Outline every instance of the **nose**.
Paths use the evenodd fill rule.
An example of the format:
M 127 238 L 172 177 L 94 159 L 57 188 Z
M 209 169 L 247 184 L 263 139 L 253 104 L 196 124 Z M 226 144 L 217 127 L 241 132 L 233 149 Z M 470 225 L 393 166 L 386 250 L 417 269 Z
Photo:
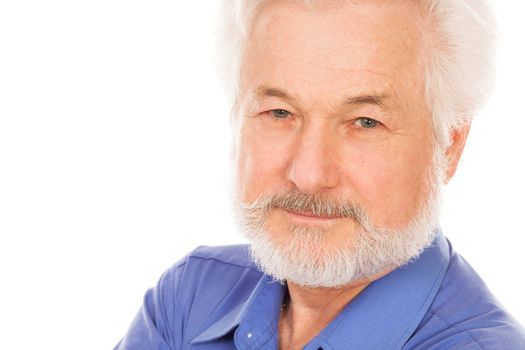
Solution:
M 337 156 L 336 141 L 325 127 L 311 125 L 304 128 L 298 137 L 287 171 L 287 177 L 289 181 L 293 183 L 299 192 L 310 194 L 316 194 L 326 192 L 338 186 L 339 182 L 339 172 L 337 162 Z

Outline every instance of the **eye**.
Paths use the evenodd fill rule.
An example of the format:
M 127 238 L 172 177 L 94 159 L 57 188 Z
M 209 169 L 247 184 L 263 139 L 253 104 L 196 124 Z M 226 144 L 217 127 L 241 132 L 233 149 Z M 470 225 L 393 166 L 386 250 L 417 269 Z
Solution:
M 270 111 L 273 117 L 280 119 L 284 119 L 290 116 L 291 113 L 285 110 L 281 109 L 275 109 Z
M 355 121 L 355 125 L 357 125 L 363 128 L 367 128 L 368 129 L 377 127 L 379 124 L 380 123 L 376 120 L 370 118 L 364 117 L 360 117 Z

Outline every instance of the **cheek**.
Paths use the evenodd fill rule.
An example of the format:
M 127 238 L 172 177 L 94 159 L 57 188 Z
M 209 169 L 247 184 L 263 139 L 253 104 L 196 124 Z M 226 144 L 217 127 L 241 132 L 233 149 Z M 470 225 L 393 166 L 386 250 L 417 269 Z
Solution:
M 287 146 L 278 140 L 269 140 L 255 128 L 248 125 L 241 130 L 241 135 L 239 139 L 238 166 L 238 177 L 241 199 L 247 202 L 253 201 L 262 194 L 275 191 L 286 186 L 286 172 L 290 151 Z
M 345 178 L 350 182 L 346 185 L 354 190 L 355 194 L 368 211 L 373 222 L 378 225 L 384 225 L 390 227 L 401 227 L 408 223 L 428 195 L 426 188 L 426 179 L 431 162 L 431 152 L 426 146 L 421 144 L 416 147 L 411 147 L 399 145 L 379 148 L 369 152 L 365 155 L 361 154 L 353 154 L 346 157 L 344 170 Z

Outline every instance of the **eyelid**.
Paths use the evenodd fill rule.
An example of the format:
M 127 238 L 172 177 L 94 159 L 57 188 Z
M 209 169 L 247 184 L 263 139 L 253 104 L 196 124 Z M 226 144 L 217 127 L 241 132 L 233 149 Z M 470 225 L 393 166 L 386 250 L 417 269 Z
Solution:
M 371 120 L 375 121 L 379 123 L 380 121 L 378 119 L 366 116 L 359 116 L 354 119 L 354 121 L 365 120 L 363 119 Z

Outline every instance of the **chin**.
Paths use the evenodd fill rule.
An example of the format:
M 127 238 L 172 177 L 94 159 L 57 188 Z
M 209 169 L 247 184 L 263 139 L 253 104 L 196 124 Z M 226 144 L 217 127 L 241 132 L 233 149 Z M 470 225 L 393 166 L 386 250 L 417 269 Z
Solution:
M 403 265 L 412 259 L 417 258 L 425 248 L 431 244 L 435 236 L 435 230 L 429 228 L 415 233 L 385 232 L 375 233 L 360 232 L 353 238 L 346 239 L 338 244 L 327 242 L 327 236 L 332 235 L 314 227 L 299 227 L 290 231 L 288 237 L 277 241 L 270 238 L 271 234 L 265 231 L 257 233 L 253 232 L 245 234 L 251 242 L 250 248 L 252 259 L 262 271 L 281 282 L 290 281 L 303 286 L 312 287 L 326 287 L 333 288 L 355 283 L 362 280 L 368 280 L 386 271 Z

